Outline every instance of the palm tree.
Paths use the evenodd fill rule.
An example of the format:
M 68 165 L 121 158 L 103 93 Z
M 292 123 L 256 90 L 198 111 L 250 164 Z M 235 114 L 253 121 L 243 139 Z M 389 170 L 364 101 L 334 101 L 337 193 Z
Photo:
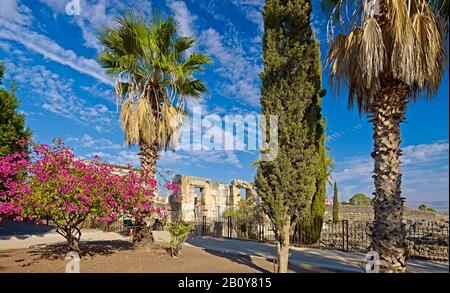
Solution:
M 448 34 L 444 23 L 448 23 L 448 12 L 442 8 L 444 4 L 448 6 L 448 0 L 439 1 L 443 5 L 431 5 L 425 0 L 322 0 L 322 8 L 329 14 L 328 33 L 330 43 L 327 61 L 330 68 L 330 78 L 333 89 L 338 92 L 344 87 L 348 88 L 349 95 L 348 102 L 350 107 L 357 103 L 359 112 L 367 113 L 373 125 L 374 150 L 371 155 L 374 159 L 374 183 L 375 187 L 374 218 L 371 249 L 378 252 L 380 256 L 380 270 L 386 272 L 404 272 L 406 263 L 405 227 L 402 221 L 404 205 L 404 200 L 401 196 L 400 149 L 400 124 L 405 118 L 407 104 L 419 98 L 431 98 L 437 91 L 443 77 L 446 61 L 445 45 Z M 340 32 L 335 37 L 335 30 Z
M 127 13 L 118 19 L 115 27 L 106 27 L 101 31 L 99 39 L 104 49 L 98 56 L 98 60 L 108 75 L 116 77 L 115 89 L 117 105 L 121 108 L 120 114 L 121 124 L 124 129 L 126 144 L 139 144 L 141 167 L 151 176 L 155 175 L 156 164 L 160 150 L 174 149 L 178 140 L 179 131 L 185 112 L 185 105 L 188 98 L 197 99 L 208 89 L 202 80 L 194 78 L 194 74 L 203 70 L 203 65 L 212 63 L 207 55 L 199 53 L 188 53 L 195 41 L 192 37 L 177 37 L 177 26 L 171 17 L 166 17 L 155 14 L 149 23 L 140 16 L 132 13 Z

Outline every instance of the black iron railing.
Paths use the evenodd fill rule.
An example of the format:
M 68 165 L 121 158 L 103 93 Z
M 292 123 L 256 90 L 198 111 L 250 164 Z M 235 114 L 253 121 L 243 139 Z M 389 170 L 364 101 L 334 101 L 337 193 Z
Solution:
M 370 251 L 371 239 L 371 222 L 351 222 L 344 220 L 334 223 L 330 221 L 326 222 L 317 220 L 307 223 L 302 222 L 297 224 L 294 228 L 290 240 L 292 245 L 299 247 L 307 247 L 323 249 L 334 249 L 338 250 L 364 253 Z M 442 222 L 419 221 L 412 223 L 405 223 L 405 230 L 408 253 L 411 258 L 418 258 L 442 261 L 448 261 L 449 239 L 448 223 Z M 275 230 L 272 224 L 263 221 L 259 222 L 254 222 L 244 221 L 230 217 L 223 219 L 209 218 L 204 215 L 197 231 L 201 231 L 200 235 L 206 236 L 223 237 L 233 239 L 259 241 L 262 242 L 274 242 L 276 238 Z

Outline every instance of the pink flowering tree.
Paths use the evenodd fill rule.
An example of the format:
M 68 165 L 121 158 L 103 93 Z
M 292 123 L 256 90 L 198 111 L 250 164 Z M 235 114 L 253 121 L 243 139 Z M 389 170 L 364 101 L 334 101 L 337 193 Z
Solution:
M 131 167 L 121 174 L 117 174 L 110 166 L 98 160 L 90 162 L 75 159 L 73 152 L 59 140 L 55 140 L 54 145 L 36 144 L 31 144 L 32 148 L 31 153 L 19 152 L 0 158 L 0 179 L 4 187 L 0 192 L 0 214 L 12 216 L 19 221 L 26 219 L 40 222 L 44 217 L 53 221 L 57 228 L 57 232 L 67 240 L 69 249 L 80 252 L 79 245 L 82 224 L 87 220 L 91 219 L 106 222 L 111 222 L 117 219 L 120 215 L 129 214 L 138 222 L 142 222 L 144 218 L 152 213 L 160 213 L 159 209 L 154 208 L 152 202 L 156 181 L 150 176 L 143 176 L 134 171 Z

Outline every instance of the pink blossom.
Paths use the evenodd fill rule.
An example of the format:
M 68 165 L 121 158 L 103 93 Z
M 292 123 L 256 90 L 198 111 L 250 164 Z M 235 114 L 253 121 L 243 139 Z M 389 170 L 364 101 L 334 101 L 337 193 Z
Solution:
M 59 139 L 55 139 L 53 145 L 39 144 L 30 143 L 31 147 L 30 153 L 26 152 L 17 152 L 0 158 L 0 177 L 3 187 L 0 191 L 0 215 L 7 215 L 15 217 L 16 222 L 26 219 L 38 220 L 48 216 L 60 227 L 66 229 L 72 229 L 75 222 L 80 226 L 86 218 L 108 222 L 116 220 L 119 216 L 125 213 L 130 214 L 138 220 L 151 213 L 159 213 L 160 209 L 153 206 L 152 199 L 157 183 L 155 179 L 130 168 L 125 175 L 116 175 L 112 167 L 100 161 L 90 162 L 75 159 L 72 149 L 68 147 Z M 168 189 L 179 191 L 179 185 L 167 182 Z

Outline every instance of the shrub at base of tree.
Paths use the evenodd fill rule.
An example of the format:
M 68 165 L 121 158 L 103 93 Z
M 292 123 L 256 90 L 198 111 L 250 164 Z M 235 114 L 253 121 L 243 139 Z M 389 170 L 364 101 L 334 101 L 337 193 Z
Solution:
M 170 242 L 168 244 L 168 249 L 171 257 L 177 257 L 181 254 L 181 250 L 184 243 L 189 235 L 191 231 L 194 227 L 194 223 L 187 223 L 181 220 L 177 220 L 169 223 L 168 230 L 170 232 L 171 238 Z

